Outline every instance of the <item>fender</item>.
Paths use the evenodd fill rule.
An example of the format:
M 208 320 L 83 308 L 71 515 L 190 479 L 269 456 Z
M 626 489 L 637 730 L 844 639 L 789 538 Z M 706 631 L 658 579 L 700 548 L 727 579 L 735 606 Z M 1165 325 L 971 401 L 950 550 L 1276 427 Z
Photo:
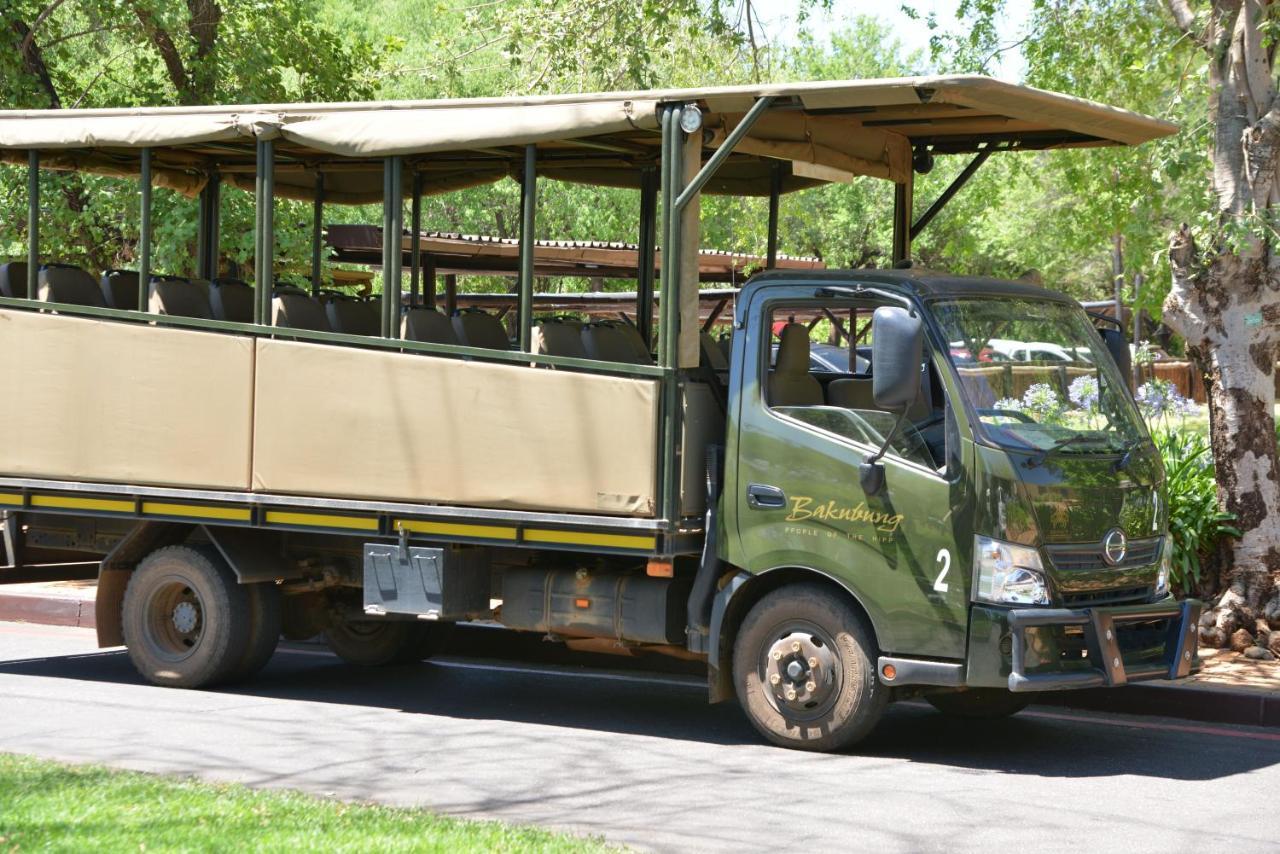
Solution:
M 725 659 L 731 654 L 731 649 L 721 649 L 726 617 L 731 606 L 742 601 L 741 595 L 744 588 L 780 572 L 792 571 L 829 582 L 852 598 L 871 624 L 873 633 L 878 637 L 879 633 L 874 620 L 861 595 L 847 584 L 834 576 L 805 566 L 782 566 L 754 574 L 739 569 L 718 591 L 713 601 L 707 652 L 708 656 L 710 702 L 719 702 L 732 697 L 731 662 Z

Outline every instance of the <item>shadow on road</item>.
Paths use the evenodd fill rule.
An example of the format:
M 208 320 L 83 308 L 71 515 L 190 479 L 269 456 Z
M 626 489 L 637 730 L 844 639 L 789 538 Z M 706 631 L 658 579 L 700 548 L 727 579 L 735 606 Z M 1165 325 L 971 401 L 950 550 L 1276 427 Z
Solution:
M 312 650 L 283 647 L 260 677 L 220 693 L 299 702 L 395 710 L 408 714 L 470 720 L 504 721 L 722 745 L 761 745 L 761 741 L 734 704 L 707 705 L 702 687 L 686 676 L 658 673 L 604 673 L 588 669 L 549 668 L 543 663 L 455 659 L 412 666 L 369 669 L 353 666 Z M 1035 710 L 998 723 L 949 720 L 920 702 L 894 705 L 874 734 L 854 751 L 860 756 L 1047 778 L 1084 778 L 1126 775 L 1183 780 L 1216 780 L 1280 763 L 1280 741 L 1249 730 L 1219 730 L 1193 725 L 1167 727 L 1117 718 Z M 61 679 L 144 686 L 123 651 L 0 662 L 0 673 Z

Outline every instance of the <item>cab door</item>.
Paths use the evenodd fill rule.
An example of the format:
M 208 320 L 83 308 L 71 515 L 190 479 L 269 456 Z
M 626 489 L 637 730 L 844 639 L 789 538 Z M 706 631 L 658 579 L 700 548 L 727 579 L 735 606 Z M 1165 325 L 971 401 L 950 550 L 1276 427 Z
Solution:
M 733 501 L 736 530 L 732 562 L 755 574 L 788 567 L 811 569 L 837 580 L 855 594 L 869 613 L 883 652 L 959 659 L 965 655 L 972 535 L 967 533 L 965 483 L 958 460 L 953 415 L 937 382 L 928 384 L 929 403 L 921 402 L 911 414 L 909 436 L 894 443 L 884 458 L 885 486 L 876 496 L 862 492 L 857 466 L 880 445 L 895 417 L 870 403 L 868 375 L 800 376 L 796 325 L 808 326 L 808 319 L 850 311 L 850 303 L 816 298 L 812 289 L 794 289 L 792 298 L 771 289 L 750 305 L 737 359 L 735 427 L 728 452 L 737 469 L 726 483 L 725 501 Z M 937 379 L 933 348 L 921 370 Z

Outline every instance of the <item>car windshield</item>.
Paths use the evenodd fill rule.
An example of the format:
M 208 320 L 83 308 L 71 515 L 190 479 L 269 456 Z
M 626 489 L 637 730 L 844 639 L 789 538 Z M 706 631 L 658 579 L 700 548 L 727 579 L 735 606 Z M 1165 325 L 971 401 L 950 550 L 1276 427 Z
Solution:
M 1111 359 L 1097 359 L 1098 339 L 1085 312 L 1077 306 L 1044 300 L 1024 299 L 974 298 L 937 302 L 932 305 L 965 394 L 976 411 L 986 438 L 1003 447 L 1043 453 L 1081 454 L 1126 451 L 1146 435 L 1137 411 Z

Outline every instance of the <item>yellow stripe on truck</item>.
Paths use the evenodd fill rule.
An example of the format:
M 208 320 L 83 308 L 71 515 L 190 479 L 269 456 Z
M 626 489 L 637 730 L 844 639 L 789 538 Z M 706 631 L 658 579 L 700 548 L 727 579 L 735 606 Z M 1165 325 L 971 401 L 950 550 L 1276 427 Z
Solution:
M 162 516 L 249 522 L 252 518 L 250 508 L 230 507 L 157 502 L 144 502 L 142 506 L 142 514 Z
M 432 522 L 416 520 L 396 519 L 393 527 L 414 533 L 431 534 L 447 536 L 515 541 L 517 537 L 516 527 L 457 523 Z
M 134 502 L 129 500 L 94 498 L 74 496 L 52 495 L 42 495 L 38 494 L 31 497 L 31 506 L 56 509 L 68 509 L 91 510 L 110 512 L 133 513 L 135 508 Z
M 20 493 L 0 493 L 0 505 L 7 506 L 22 506 L 24 502 L 23 497 Z
M 524 541 L 532 542 L 589 546 L 651 551 L 656 547 L 656 537 L 643 535 L 629 535 L 549 529 L 525 529 L 524 534 Z
M 346 529 L 368 531 L 377 531 L 379 526 L 377 517 L 366 517 L 305 513 L 282 511 L 267 511 L 265 515 L 266 524 Z

